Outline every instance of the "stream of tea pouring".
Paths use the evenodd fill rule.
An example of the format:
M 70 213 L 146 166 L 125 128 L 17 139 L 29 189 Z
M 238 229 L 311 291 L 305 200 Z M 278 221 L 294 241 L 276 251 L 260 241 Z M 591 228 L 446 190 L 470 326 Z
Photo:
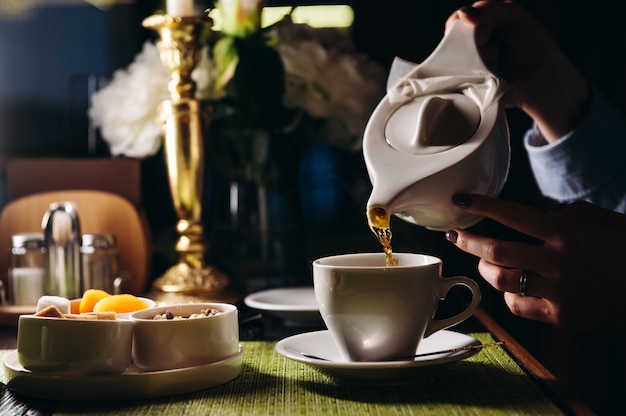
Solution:
M 474 42 L 474 27 L 458 20 L 444 37 L 433 53 L 420 65 L 397 59 L 393 63 L 388 81 L 388 92 L 375 109 L 365 129 L 363 141 L 363 152 L 368 174 L 373 186 L 366 212 L 369 226 L 383 247 L 388 265 L 395 265 L 391 245 L 390 217 L 395 216 L 430 229 L 445 231 L 452 228 L 467 228 L 481 219 L 455 207 L 451 202 L 452 195 L 459 192 L 470 192 L 493 196 L 499 195 L 508 174 L 510 155 L 508 128 L 503 108 L 498 101 L 507 87 L 483 65 Z

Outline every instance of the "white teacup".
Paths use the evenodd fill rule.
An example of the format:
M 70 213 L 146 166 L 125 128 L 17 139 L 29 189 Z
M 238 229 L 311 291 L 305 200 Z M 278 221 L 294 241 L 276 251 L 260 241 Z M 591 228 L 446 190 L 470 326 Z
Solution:
M 381 361 L 414 355 L 421 340 L 442 329 L 448 328 L 469 318 L 481 300 L 480 288 L 472 279 L 462 276 L 442 278 L 442 261 L 438 258 L 422 254 L 394 253 L 399 262 L 398 266 L 386 266 L 383 252 L 338 255 L 323 258 L 313 261 L 314 289 L 320 312 L 344 359 L 348 361 Z M 472 301 L 462 312 L 450 317 L 435 320 L 434 316 L 440 300 L 444 299 L 451 288 L 457 285 L 466 286 L 472 293 Z

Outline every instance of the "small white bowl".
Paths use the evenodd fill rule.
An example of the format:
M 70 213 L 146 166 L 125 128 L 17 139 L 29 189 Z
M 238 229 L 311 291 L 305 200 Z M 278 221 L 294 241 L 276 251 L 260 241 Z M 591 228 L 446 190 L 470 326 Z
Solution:
M 21 315 L 18 322 L 17 348 L 18 360 L 23 367 L 32 372 L 70 375 L 119 374 L 125 371 L 131 363 L 131 354 L 133 323 L 128 320 L 88 320 L 41 317 L 30 315 Z
M 238 308 L 232 304 L 220 303 L 194 303 L 156 307 L 132 313 L 130 319 L 134 324 L 134 331 L 132 356 L 135 366 L 144 371 L 156 371 L 191 367 L 216 362 L 236 354 L 239 348 Z M 215 315 L 188 319 L 191 314 L 198 314 L 207 309 L 212 309 L 219 312 Z M 157 315 L 164 314 L 169 311 L 175 316 L 183 317 L 185 319 L 159 320 L 153 319 Z

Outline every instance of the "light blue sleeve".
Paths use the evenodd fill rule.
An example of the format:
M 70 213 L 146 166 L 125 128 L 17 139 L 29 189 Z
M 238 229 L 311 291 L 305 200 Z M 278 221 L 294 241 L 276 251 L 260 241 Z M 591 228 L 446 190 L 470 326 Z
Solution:
M 588 111 L 581 123 L 576 129 L 553 143 L 548 144 L 535 124 L 526 134 L 524 141 L 534 175 L 541 192 L 547 197 L 557 201 L 566 203 L 578 200 L 585 200 L 618 212 L 626 213 L 626 117 L 616 108 L 596 89 L 592 89 Z

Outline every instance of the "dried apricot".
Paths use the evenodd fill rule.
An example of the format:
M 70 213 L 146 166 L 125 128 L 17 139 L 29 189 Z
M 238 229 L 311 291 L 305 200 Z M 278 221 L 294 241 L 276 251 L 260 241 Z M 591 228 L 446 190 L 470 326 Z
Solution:
M 108 312 L 125 313 L 132 312 L 148 308 L 148 305 L 142 300 L 131 294 L 118 294 L 103 298 L 95 304 L 93 311 L 96 312 Z
M 110 297 L 112 295 L 107 292 L 103 290 L 97 289 L 89 289 L 84 292 L 80 302 L 79 309 L 79 313 L 94 312 L 94 306 L 102 299 L 106 297 Z
M 80 305 L 81 299 L 75 299 L 77 300 L 72 300 L 70 303 L 70 313 L 73 314 L 79 314 L 80 312 L 79 307 L 80 309 Z

